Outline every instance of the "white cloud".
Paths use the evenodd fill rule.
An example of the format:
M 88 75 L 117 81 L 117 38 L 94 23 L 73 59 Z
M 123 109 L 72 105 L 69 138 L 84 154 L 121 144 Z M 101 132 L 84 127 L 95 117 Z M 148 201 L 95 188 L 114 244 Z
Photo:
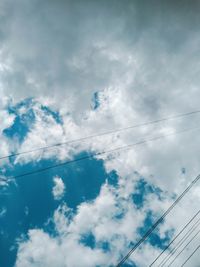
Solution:
M 5 96 L 2 92 L 1 85 L 0 86 L 0 140 L 1 146 L 0 153 L 0 157 L 7 156 L 10 152 L 11 146 L 14 144 L 8 140 L 3 133 L 4 129 L 8 128 L 13 124 L 15 117 L 13 114 L 9 114 L 8 109 L 7 111 L 7 106 L 9 102 L 9 98 Z M 0 166 L 1 165 L 7 162 L 7 160 L 1 160 L 0 162 Z
M 62 179 L 63 178 L 61 178 L 57 176 L 56 175 L 53 179 L 54 183 L 54 186 L 52 190 L 52 193 L 56 201 L 57 200 L 58 200 L 62 198 L 65 192 L 65 185 Z

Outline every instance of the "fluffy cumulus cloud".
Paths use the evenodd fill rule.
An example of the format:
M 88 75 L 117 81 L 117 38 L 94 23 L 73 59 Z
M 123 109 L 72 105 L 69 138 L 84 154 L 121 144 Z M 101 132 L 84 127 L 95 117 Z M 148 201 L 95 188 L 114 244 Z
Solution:
M 55 199 L 57 200 L 61 199 L 64 194 L 65 190 L 65 186 L 62 180 L 63 179 L 57 176 L 55 176 L 54 179 L 54 186 L 52 192 Z
M 199 113 L 158 123 L 145 125 L 107 135 L 93 136 L 99 133 L 119 129 L 199 109 L 200 89 L 199 66 L 200 52 L 199 12 L 200 8 L 199 1 L 162 1 L 158 0 L 146 1 L 113 0 L 109 1 L 69 1 L 34 0 L 28 1 L 0 0 L 0 159 L 0 193 L 7 193 L 15 169 L 34 167 L 34 170 L 43 163 L 49 162 L 55 164 L 73 159 L 77 155 L 84 153 L 93 154 L 96 160 L 102 160 L 107 174 L 113 171 L 117 172 L 118 180 L 116 184 L 102 183 L 99 195 L 89 201 L 84 201 L 71 211 L 64 197 L 67 172 L 60 176 L 55 174 L 50 190 L 56 203 L 48 220 L 43 222 L 44 227 L 32 224 L 17 242 L 18 249 L 17 253 L 16 267 L 29 266 L 33 267 L 102 266 L 112 266 L 125 254 L 144 231 L 170 204 L 176 195 L 180 193 L 199 172 Z M 131 259 L 138 267 L 146 266 L 146 262 L 152 260 L 162 247 L 198 208 L 199 202 L 199 184 L 179 207 L 158 229 L 155 235 L 138 250 Z M 10 213 L 4 202 L 0 213 L 3 218 Z M 189 266 L 198 266 L 198 260 L 193 256 Z M 127 150 L 113 150 L 130 144 L 134 146 Z M 55 232 L 46 231 L 46 225 L 51 225 Z M 151 142 L 147 141 L 164 135 L 168 136 Z M 1 158 L 16 153 L 15 157 Z M 104 154 L 97 154 L 106 150 L 111 152 Z M 180 264 L 185 259 L 186 253 L 180 260 Z M 32 213 L 29 206 L 27 217 Z M 73 140 L 85 138 L 77 143 Z M 52 145 L 56 146 L 49 148 L 42 148 Z M 140 146 L 133 145 L 142 142 Z

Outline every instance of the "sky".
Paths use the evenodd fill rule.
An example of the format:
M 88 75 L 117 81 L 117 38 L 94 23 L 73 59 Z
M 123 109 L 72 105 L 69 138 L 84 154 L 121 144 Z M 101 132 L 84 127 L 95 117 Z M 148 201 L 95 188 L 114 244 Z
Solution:
M 199 22 L 200 2 L 196 0 L 167 0 L 100 0 L 31 0 L 0 0 L 0 267 L 114 267 L 171 204 L 174 200 L 199 173 L 199 113 L 164 121 L 106 135 L 97 136 L 63 145 L 6 158 L 5 156 L 98 134 L 176 115 L 199 110 L 200 85 L 200 39 Z M 142 267 L 148 266 L 198 210 L 200 202 L 200 185 L 197 184 L 142 245 L 134 252 L 123 266 Z M 200 242 L 198 238 L 175 261 L 173 266 L 180 266 Z M 38 173 L 19 177 L 22 174 L 71 160 L 75 162 Z M 155 138 L 162 135 L 168 135 L 158 140 L 144 143 L 122 151 L 111 151 L 116 148 Z M 187 263 L 187 267 L 199 267 L 198 252 Z M 77 160 L 89 156 L 86 160 Z M 102 154 L 105 150 L 110 152 Z

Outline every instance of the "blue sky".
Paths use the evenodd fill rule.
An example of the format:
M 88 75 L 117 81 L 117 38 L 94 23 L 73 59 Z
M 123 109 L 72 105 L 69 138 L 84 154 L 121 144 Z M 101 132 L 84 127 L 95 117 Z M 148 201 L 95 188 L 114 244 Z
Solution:
M 123 0 L 98 1 L 88 0 L 28 1 L 0 0 L 0 258 L 0 267 L 100 267 L 115 266 L 152 224 L 169 206 L 175 198 L 199 173 L 199 138 L 198 129 L 175 135 L 168 134 L 195 128 L 199 125 L 199 113 L 189 116 L 135 128 L 110 134 L 87 138 L 81 141 L 22 154 L 27 151 L 94 135 L 192 111 L 199 109 L 200 85 L 199 71 L 200 48 L 199 17 L 200 6 L 198 0 L 167 1 Z M 146 267 L 173 237 L 186 221 L 190 219 L 199 207 L 199 184 L 187 197 L 162 223 L 151 236 L 129 259 L 123 266 Z M 82 157 L 88 155 L 94 155 L 88 159 L 24 177 L 13 178 L 21 174 Z M 101 154 L 103 150 L 110 150 L 156 137 L 162 135 L 169 135 L 168 137 L 123 151 L 118 151 Z M 191 246 L 177 261 L 179 267 L 194 247 Z M 199 267 L 199 257 L 193 257 L 187 267 Z M 19 155 L 4 158 L 14 153 Z

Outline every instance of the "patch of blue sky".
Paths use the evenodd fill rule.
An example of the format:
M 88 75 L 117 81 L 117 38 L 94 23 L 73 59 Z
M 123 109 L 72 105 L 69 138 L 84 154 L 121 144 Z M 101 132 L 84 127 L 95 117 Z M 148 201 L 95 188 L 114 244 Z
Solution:
M 97 92 L 96 91 L 93 95 L 92 102 L 92 106 L 95 111 L 100 105 L 99 94 L 98 92 Z
M 118 213 L 117 216 L 116 214 L 114 218 L 118 220 L 120 220 L 124 217 L 125 213 L 123 212 Z
M 95 237 L 90 231 L 89 233 L 82 235 L 81 240 L 80 238 L 80 243 L 85 245 L 86 246 L 91 248 L 92 249 L 97 248 L 97 247 L 101 249 L 105 252 L 111 251 L 110 250 L 110 246 L 109 242 L 105 241 L 103 241 L 96 243 Z
M 59 113 L 59 112 L 51 110 L 49 107 L 43 105 L 42 104 L 41 109 L 45 114 L 45 115 L 50 116 L 48 115 L 52 116 L 52 117 L 58 124 L 62 124 L 63 123 L 62 118 Z
M 45 172 L 23 177 L 17 179 L 17 184 L 12 183 L 7 190 L 10 195 L 0 195 L 0 202 L 3 207 L 6 207 L 7 211 L 4 217 L 0 219 L 0 232 L 4 233 L 0 240 L 0 248 L 4 255 L 0 259 L 0 266 L 10 267 L 14 265 L 16 254 L 16 249 L 10 250 L 10 249 L 15 243 L 16 238 L 19 238 L 22 234 L 26 236 L 28 230 L 32 228 L 41 228 L 53 235 L 55 230 L 51 224 L 46 226 L 46 222 L 51 218 L 56 208 L 64 202 L 75 212 L 78 206 L 84 201 L 90 201 L 98 196 L 102 185 L 107 181 L 112 184 L 117 184 L 117 175 L 114 171 L 109 174 L 106 173 L 103 162 L 102 160 L 93 159 L 81 161 Z M 51 160 L 44 160 L 36 164 L 30 163 L 22 166 L 18 164 L 13 167 L 8 166 L 5 175 L 9 177 L 27 172 L 36 169 L 55 164 L 55 161 Z M 52 189 L 54 184 L 53 179 L 55 175 L 61 176 L 66 188 L 63 198 L 59 201 L 55 201 L 52 193 Z M 85 154 L 75 156 L 78 158 L 85 155 Z M 92 241 L 88 239 L 90 246 Z
M 31 98 L 27 98 L 29 99 L 24 100 L 17 104 L 8 106 L 8 112 L 15 115 L 15 118 L 13 124 L 8 128 L 4 129 L 3 133 L 7 138 L 15 140 L 21 143 L 24 141 L 27 135 L 30 130 L 31 126 L 35 121 L 36 119 L 34 111 L 35 100 Z M 45 117 L 50 116 L 54 119 L 56 123 L 61 124 L 62 124 L 62 119 L 58 112 L 53 111 L 49 108 L 46 106 L 41 106 L 41 110 L 45 113 Z
M 21 143 L 24 140 L 26 136 L 29 131 L 29 128 L 25 120 L 18 116 L 17 116 L 14 121 L 13 125 L 10 127 L 4 130 L 3 132 L 5 136 L 11 139 L 19 139 L 17 140 Z
M 13 105 L 10 103 L 7 108 L 9 113 L 11 114 L 15 114 L 18 113 L 19 110 L 24 107 L 29 108 L 34 104 L 34 99 L 32 98 L 28 98 L 24 99 L 25 100 L 19 102 L 15 105 Z
M 0 266 L 6 266 L 10 267 L 14 266 L 15 259 L 17 250 L 16 243 L 15 239 L 24 231 L 24 225 L 22 230 L 22 226 L 21 221 L 24 216 L 23 211 L 20 207 L 21 203 L 17 203 L 18 199 L 16 196 L 13 200 L 13 192 L 15 196 L 17 192 L 16 186 L 12 183 L 9 187 L 9 194 L 0 194 L 0 201 L 1 205 L 6 207 L 7 211 L 5 215 L 6 216 L 1 217 L 0 220 L 0 249 L 1 253 L 0 262 Z
M 132 195 L 132 199 L 136 207 L 139 209 L 143 207 L 145 203 L 145 200 L 148 194 L 156 194 L 159 199 L 161 199 L 162 195 L 161 197 L 162 190 L 161 189 L 150 184 L 143 178 L 141 178 L 137 183 L 135 187 L 135 191 L 134 192 Z
M 102 242 L 100 242 L 99 245 L 104 252 L 106 252 L 110 251 L 110 243 L 106 241 Z
M 18 140 L 20 143 L 23 142 L 29 132 L 30 126 L 35 120 L 35 116 L 34 112 L 32 108 L 33 103 L 33 99 L 31 98 L 23 101 L 22 101 L 14 106 L 9 106 L 8 108 L 8 112 L 15 115 L 15 119 L 12 125 L 8 128 L 4 129 L 3 134 L 7 137 L 11 139 Z M 23 107 L 24 108 L 24 112 L 20 113 L 20 111 Z
M 153 232 L 152 233 L 146 241 L 147 243 L 148 241 L 151 245 L 161 249 L 164 249 L 169 242 L 171 237 L 173 234 L 174 229 L 170 229 L 165 232 L 165 235 L 162 239 L 160 236 L 158 232 L 158 230 L 156 230 Z M 138 233 L 142 236 L 147 232 L 150 227 L 154 224 L 155 220 L 153 215 L 151 211 L 149 211 L 148 213 L 147 211 L 146 217 L 143 223 L 143 226 L 138 229 Z
M 80 243 L 81 243 L 86 246 L 91 247 L 89 248 L 94 249 L 96 245 L 96 243 L 94 235 L 91 233 L 90 233 L 83 235 L 81 238 Z

